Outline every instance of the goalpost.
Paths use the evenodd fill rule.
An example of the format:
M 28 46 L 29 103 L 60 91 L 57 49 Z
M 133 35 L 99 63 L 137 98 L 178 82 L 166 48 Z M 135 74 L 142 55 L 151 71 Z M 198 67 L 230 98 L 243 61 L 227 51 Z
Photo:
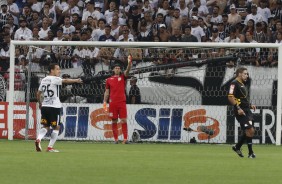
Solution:
M 36 105 L 30 106 L 24 102 L 20 102 L 25 109 L 20 109 L 15 102 L 15 53 L 16 47 L 23 46 L 29 47 L 29 57 L 44 46 L 63 48 L 62 50 L 74 46 L 83 50 L 85 46 L 94 53 L 97 47 L 100 54 L 91 57 L 97 57 L 95 66 L 87 70 L 83 67 L 83 73 L 74 74 L 77 70 L 81 71 L 81 65 L 71 60 L 72 70 L 66 70 L 77 77 L 84 76 L 88 82 L 103 79 L 108 76 L 111 64 L 118 61 L 122 63 L 121 53 L 132 54 L 135 61 L 131 75 L 137 77 L 142 97 L 142 105 L 128 105 L 130 133 L 137 131 L 144 141 L 189 142 L 192 137 L 196 137 L 199 142 L 226 143 L 233 143 L 240 132 L 232 113 L 231 108 L 226 104 L 228 84 L 233 76 L 235 69 L 240 66 L 246 66 L 251 74 L 251 83 L 250 87 L 251 99 L 254 104 L 258 104 L 259 108 L 256 112 L 255 126 L 259 131 L 257 143 L 266 143 L 268 138 L 277 145 L 281 145 L 282 72 L 282 65 L 280 61 L 282 57 L 282 45 L 278 44 L 262 43 L 251 44 L 241 43 L 195 43 L 173 42 L 90 42 L 58 41 L 16 41 L 12 40 L 10 46 L 10 59 L 9 80 L 7 120 L 8 139 L 13 141 L 15 134 L 14 119 L 19 115 L 14 112 L 24 110 L 28 117 L 32 116 L 29 110 L 38 111 Z M 100 106 L 98 99 L 93 106 L 89 101 L 87 105 L 76 104 L 64 105 L 64 121 L 71 123 L 65 125 L 63 140 L 111 140 L 109 125 L 105 124 L 101 126 L 97 118 L 100 112 L 94 110 Z M 265 53 L 270 56 L 270 49 L 273 54 L 272 59 L 276 57 L 278 63 L 278 67 L 252 66 L 247 62 L 261 62 L 266 57 L 255 56 L 256 52 L 260 54 Z M 88 97 L 88 93 L 97 98 L 95 90 L 93 93 L 93 86 L 82 88 L 78 87 L 72 91 L 72 95 Z M 80 112 L 80 111 L 89 113 L 82 117 L 76 114 L 68 113 L 70 111 Z M 30 139 L 28 131 L 28 121 L 24 138 Z M 32 82 L 26 79 L 29 89 Z M 68 126 L 72 123 L 77 124 L 71 128 Z M 101 70 L 97 74 L 97 64 Z M 120 51 L 114 56 L 117 47 Z M 39 119 L 38 115 L 30 118 Z M 99 95 L 103 93 L 98 87 Z M 27 78 L 31 77 L 30 72 L 28 72 Z M 102 132 L 92 132 L 91 131 L 102 130 Z M 78 122 L 85 122 L 83 126 Z M 92 58 L 83 58 L 85 61 Z M 130 87 L 128 83 L 127 88 L 128 92 Z M 26 93 L 30 93 L 28 88 Z

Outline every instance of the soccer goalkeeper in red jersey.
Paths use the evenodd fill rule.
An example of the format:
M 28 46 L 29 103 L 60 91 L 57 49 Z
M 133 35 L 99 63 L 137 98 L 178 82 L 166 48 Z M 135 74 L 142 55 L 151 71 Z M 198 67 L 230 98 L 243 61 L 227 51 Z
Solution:
M 109 116 L 111 117 L 112 121 L 112 129 L 114 137 L 115 143 L 116 144 L 118 144 L 118 125 L 117 127 L 118 118 L 120 118 L 122 127 L 122 131 L 124 139 L 122 143 L 124 144 L 128 144 L 128 137 L 127 118 L 126 97 L 125 86 L 126 88 L 126 81 L 130 71 L 132 64 L 132 57 L 130 54 L 128 57 L 128 64 L 126 70 L 122 73 L 121 69 L 119 65 L 114 65 L 113 71 L 114 75 L 106 79 L 106 89 L 104 95 L 104 102 L 103 107 L 106 112 L 107 110 L 107 102 L 109 97 Z

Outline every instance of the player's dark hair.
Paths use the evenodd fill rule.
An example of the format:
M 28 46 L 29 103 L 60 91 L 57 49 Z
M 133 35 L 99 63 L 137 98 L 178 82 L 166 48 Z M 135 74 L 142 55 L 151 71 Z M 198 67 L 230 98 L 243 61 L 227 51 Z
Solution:
M 59 65 L 56 63 L 50 63 L 50 65 L 48 67 L 48 71 L 51 72 L 51 70 L 54 70 L 56 65 Z
M 236 77 L 241 73 L 242 73 L 246 70 L 248 69 L 244 67 L 241 67 L 237 69 L 236 72 Z

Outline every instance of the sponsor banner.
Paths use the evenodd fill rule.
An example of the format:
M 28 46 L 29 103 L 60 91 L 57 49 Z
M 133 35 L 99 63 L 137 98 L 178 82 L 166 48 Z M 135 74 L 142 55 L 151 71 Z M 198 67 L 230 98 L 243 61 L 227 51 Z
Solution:
M 144 105 L 127 105 L 128 113 L 128 122 L 129 140 L 135 130 L 138 132 L 142 141 L 175 142 L 189 142 L 193 137 L 198 142 L 223 143 L 232 143 L 237 142 L 242 132 L 239 124 L 233 115 L 233 110 L 231 106 L 186 106 Z M 60 132 L 59 139 L 64 140 L 81 140 L 112 141 L 113 137 L 111 125 L 111 121 L 107 114 L 102 110 L 102 104 L 63 104 L 61 120 L 62 124 Z M 254 114 L 254 124 L 256 131 L 253 142 L 261 144 L 275 144 L 276 118 L 276 107 L 258 107 Z M 15 103 L 14 110 L 14 139 L 25 139 L 26 103 Z M 36 110 L 36 103 L 31 103 L 29 111 L 29 139 L 36 139 L 36 131 L 41 127 L 39 119 L 41 115 L 39 109 Z M 8 102 L 0 102 L 0 138 L 8 139 L 8 127 L 7 123 L 8 117 Z M 123 140 L 121 128 L 119 123 L 119 139 Z
M 25 137 L 26 116 L 27 113 L 26 108 L 26 103 L 16 102 L 14 105 L 14 111 L 13 116 L 14 120 L 13 124 L 14 128 L 14 139 L 24 139 Z M 8 102 L 0 102 L 0 139 L 3 138 L 7 139 L 8 137 Z M 37 118 L 36 107 L 36 103 L 30 103 L 29 112 L 29 128 L 28 135 L 29 139 L 35 139 L 36 137 Z
M 130 140 L 133 131 L 138 131 L 142 141 L 184 142 L 189 142 L 191 138 L 195 138 L 197 142 L 226 143 L 226 106 L 169 106 L 131 105 L 127 105 L 128 115 L 128 130 Z M 62 112 L 63 131 L 61 128 L 61 133 L 58 139 L 75 140 L 83 139 L 88 140 L 113 140 L 111 121 L 107 114 L 101 109 L 102 105 L 74 104 L 64 104 Z M 119 139 L 123 139 L 120 122 L 119 125 Z M 190 131 L 183 130 L 185 128 Z

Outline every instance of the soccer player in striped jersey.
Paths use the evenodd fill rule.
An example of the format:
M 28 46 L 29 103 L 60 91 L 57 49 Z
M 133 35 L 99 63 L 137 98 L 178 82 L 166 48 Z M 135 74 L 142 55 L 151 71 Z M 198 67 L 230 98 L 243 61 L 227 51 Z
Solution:
M 126 70 L 122 73 L 121 69 L 119 65 L 115 65 L 113 69 L 114 73 L 114 75 L 106 79 L 106 89 L 104 95 L 104 102 L 103 107 L 106 112 L 107 112 L 107 102 L 109 97 L 109 115 L 112 120 L 112 129 L 114 137 L 115 143 L 116 144 L 118 144 L 118 125 L 117 127 L 118 118 L 120 118 L 122 127 L 122 131 L 124 139 L 122 143 L 124 144 L 128 144 L 128 137 L 127 118 L 126 97 L 125 91 L 126 83 L 127 78 L 132 65 L 132 57 L 130 54 L 128 57 L 128 64 Z
M 53 129 L 48 147 L 46 152 L 60 152 L 54 149 L 53 147 L 57 139 L 59 132 L 61 122 L 60 121 L 60 112 L 62 105 L 59 98 L 59 88 L 63 83 L 67 84 L 76 83 L 82 83 L 82 79 L 63 79 L 59 77 L 61 72 L 59 65 L 55 63 L 51 63 L 48 68 L 49 75 L 42 79 L 37 94 L 37 98 L 39 105 L 41 109 L 41 123 L 43 126 L 39 131 L 36 141 L 35 140 L 36 151 L 41 152 L 42 150 L 40 142 L 43 137 L 45 136 L 51 126 Z M 41 101 L 41 95 L 45 96 Z

